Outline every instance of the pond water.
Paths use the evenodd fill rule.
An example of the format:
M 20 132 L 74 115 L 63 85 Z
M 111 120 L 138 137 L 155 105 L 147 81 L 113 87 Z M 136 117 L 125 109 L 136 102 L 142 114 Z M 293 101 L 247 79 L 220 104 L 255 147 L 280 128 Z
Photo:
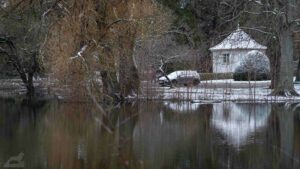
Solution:
M 196 169 L 280 169 L 300 169 L 300 107 L 296 104 L 283 104 L 239 103 L 228 102 L 213 104 L 195 104 L 184 102 L 143 102 L 122 105 L 114 108 L 107 108 L 109 115 L 103 117 L 92 105 L 73 103 L 43 102 L 32 105 L 13 100 L 0 100 L 0 168 L 57 169 Z M 105 127 L 101 127 L 104 122 Z

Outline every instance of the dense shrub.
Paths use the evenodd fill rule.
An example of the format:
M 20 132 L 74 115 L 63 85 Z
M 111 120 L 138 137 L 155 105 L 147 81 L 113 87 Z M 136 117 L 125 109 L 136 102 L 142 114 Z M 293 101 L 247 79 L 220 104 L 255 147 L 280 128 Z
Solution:
M 267 56 L 261 52 L 257 51 L 250 51 L 243 60 L 242 60 L 240 64 L 236 69 L 233 75 L 234 80 L 238 81 L 257 80 L 269 80 L 270 78 L 270 64 L 269 60 Z
M 203 80 L 216 80 L 220 79 L 218 80 L 223 79 L 232 79 L 233 77 L 233 73 L 200 73 L 200 79 Z

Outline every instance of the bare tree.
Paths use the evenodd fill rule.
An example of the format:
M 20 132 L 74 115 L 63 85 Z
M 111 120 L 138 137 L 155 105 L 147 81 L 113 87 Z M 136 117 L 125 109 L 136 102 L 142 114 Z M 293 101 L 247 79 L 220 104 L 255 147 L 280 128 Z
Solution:
M 162 9 L 153 1 L 148 0 L 144 1 L 133 0 L 127 1 L 105 1 L 107 0 L 96 1 L 90 0 L 86 1 L 80 0 L 75 2 L 58 2 L 53 9 L 59 8 L 59 12 L 50 12 L 46 15 L 53 18 L 53 23 L 47 36 L 43 51 L 48 58 L 49 63 L 47 66 L 49 72 L 53 72 L 54 77 L 60 80 L 61 84 L 68 86 L 76 91 L 71 93 L 78 94 L 84 98 L 85 94 L 84 89 L 82 85 L 92 77 L 93 72 L 100 71 L 102 76 L 103 90 L 99 90 L 98 95 L 107 98 L 111 98 L 116 96 L 120 99 L 137 95 L 139 88 L 139 77 L 137 72 L 136 65 L 133 55 L 137 39 L 142 39 L 149 34 L 149 27 L 155 24 L 156 18 L 164 16 L 159 14 Z M 76 98 L 82 98 L 77 96 Z
M 27 94 L 31 99 L 34 95 L 34 93 L 33 76 L 37 73 L 38 73 L 40 69 L 39 64 L 37 58 L 38 53 L 36 51 L 25 53 L 24 55 L 20 54 L 14 43 L 7 37 L 0 37 L 0 45 L 2 46 L 0 50 L 0 53 L 4 55 L 7 59 L 6 59 L 15 69 L 18 72 L 19 76 L 25 85 L 25 86 L 27 90 Z
M 33 77 L 42 71 L 42 60 L 40 54 L 40 47 L 42 43 L 46 29 L 46 25 L 43 21 L 41 16 L 51 3 L 50 1 L 47 3 L 35 1 L 29 1 L 26 0 L 22 1 L 6 1 L 1 7 L 2 9 L 0 13 L 1 17 L 0 18 L 1 36 L 0 49 L 2 54 L 7 60 L 8 64 L 12 65 L 17 72 L 19 76 L 22 80 L 27 90 L 27 95 L 31 97 L 34 96 L 34 92 Z

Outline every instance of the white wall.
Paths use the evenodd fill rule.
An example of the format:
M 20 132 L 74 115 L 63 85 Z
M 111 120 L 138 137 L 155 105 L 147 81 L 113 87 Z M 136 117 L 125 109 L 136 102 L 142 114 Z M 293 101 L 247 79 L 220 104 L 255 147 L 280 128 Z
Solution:
M 213 54 L 213 73 L 230 73 L 235 71 L 236 67 L 238 67 L 240 63 L 249 51 L 253 51 L 251 50 L 227 50 L 223 51 L 219 50 L 221 51 L 214 51 Z M 229 64 L 224 64 L 221 56 L 227 53 L 230 55 L 229 58 Z M 265 50 L 260 51 L 264 53 L 265 53 Z

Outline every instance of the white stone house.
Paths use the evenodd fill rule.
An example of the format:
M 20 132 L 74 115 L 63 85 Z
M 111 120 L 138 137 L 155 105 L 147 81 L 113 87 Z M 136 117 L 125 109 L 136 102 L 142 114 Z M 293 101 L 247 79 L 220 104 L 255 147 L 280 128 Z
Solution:
M 256 50 L 260 51 L 265 54 L 266 52 L 267 47 L 262 45 L 258 43 L 253 39 L 246 33 L 241 29 L 238 28 L 220 43 L 217 45 L 209 49 L 212 53 L 213 73 L 230 73 L 234 72 L 236 68 L 244 58 L 249 51 Z

